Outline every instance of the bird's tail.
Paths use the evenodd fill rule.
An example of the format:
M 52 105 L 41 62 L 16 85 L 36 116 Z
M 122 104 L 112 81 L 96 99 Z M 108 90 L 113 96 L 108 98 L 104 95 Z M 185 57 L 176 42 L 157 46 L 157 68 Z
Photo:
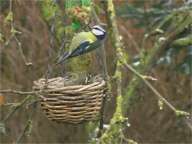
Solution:
M 58 62 L 57 60 L 56 65 L 59 64 L 63 63 L 64 61 L 70 57 L 70 53 L 69 52 L 65 52 L 60 58 L 59 56 Z

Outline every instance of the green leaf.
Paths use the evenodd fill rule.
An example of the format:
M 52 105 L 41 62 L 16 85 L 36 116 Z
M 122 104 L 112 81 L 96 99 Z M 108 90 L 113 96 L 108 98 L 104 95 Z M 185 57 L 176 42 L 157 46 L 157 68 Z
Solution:
M 91 5 L 92 1 L 93 0 L 67 0 L 65 3 L 65 7 L 66 9 L 70 9 L 74 7 L 80 6 L 89 7 Z
M 72 29 L 75 31 L 80 29 L 81 27 L 81 26 L 80 22 L 76 21 L 77 22 L 73 22 L 71 25 Z
M 66 0 L 65 4 L 65 8 L 68 9 L 78 6 L 80 6 L 81 3 L 80 2 L 82 1 L 78 0 Z
M 91 5 L 91 2 L 93 1 L 89 0 L 81 0 L 81 4 L 82 6 L 86 6 L 86 7 Z
M 41 1 L 40 5 L 41 3 L 41 7 L 42 13 L 44 18 L 48 21 L 55 15 L 56 11 L 60 10 L 59 9 L 57 4 L 56 6 L 56 2 L 55 4 L 52 0 L 44 0 L 46 1 Z

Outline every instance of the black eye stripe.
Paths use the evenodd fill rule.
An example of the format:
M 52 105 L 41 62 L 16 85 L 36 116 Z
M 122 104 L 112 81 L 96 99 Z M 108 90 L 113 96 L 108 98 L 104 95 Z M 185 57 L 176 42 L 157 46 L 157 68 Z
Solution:
M 104 32 L 105 32 L 105 30 L 99 27 L 94 27 L 94 29 Z

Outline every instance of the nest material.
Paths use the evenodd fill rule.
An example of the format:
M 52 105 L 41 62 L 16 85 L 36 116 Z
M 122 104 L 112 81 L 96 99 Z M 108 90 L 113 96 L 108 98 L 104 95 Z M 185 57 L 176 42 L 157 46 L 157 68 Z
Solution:
M 75 84 L 74 82 L 78 83 L 76 82 L 78 81 L 73 81 L 73 78 L 71 77 L 71 81 L 69 81 L 70 78 L 66 79 L 66 77 L 62 78 L 63 77 L 59 77 L 48 79 L 47 81 L 43 78 L 36 81 L 34 81 L 34 90 L 38 91 L 42 91 L 42 92 L 39 96 L 41 100 L 41 106 L 48 118 L 54 121 L 59 122 L 79 123 L 83 121 L 97 120 L 100 113 L 100 111 L 102 104 L 103 97 L 105 96 L 106 86 L 106 82 L 99 76 L 95 76 L 90 80 L 88 81 L 85 77 L 86 84 Z

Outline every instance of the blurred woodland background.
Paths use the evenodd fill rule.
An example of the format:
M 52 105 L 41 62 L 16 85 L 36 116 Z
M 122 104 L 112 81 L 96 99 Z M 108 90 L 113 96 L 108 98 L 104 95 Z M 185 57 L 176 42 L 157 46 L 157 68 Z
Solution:
M 7 143 L 92 143 L 98 142 L 105 143 L 192 143 L 192 121 L 191 117 L 192 107 L 192 4 L 191 0 L 93 0 L 0 0 L 0 94 L 0 143 Z M 29 98 L 27 94 L 21 92 L 32 92 L 33 81 L 39 79 L 45 74 L 47 70 L 51 71 L 50 77 L 61 76 L 62 71 L 69 72 L 74 72 L 85 71 L 94 74 L 98 74 L 102 73 L 105 66 L 101 63 L 101 58 L 106 60 L 109 88 L 110 93 L 106 100 L 104 110 L 104 129 L 101 134 L 97 139 L 96 132 L 99 126 L 98 122 L 83 123 L 74 125 L 65 123 L 61 124 L 48 120 L 42 111 L 39 104 L 33 96 Z M 101 22 L 106 24 L 105 28 L 108 34 L 104 47 L 105 53 L 100 49 L 80 57 L 72 59 L 67 65 L 63 65 L 53 68 L 52 65 L 57 57 L 63 52 L 67 50 L 67 46 L 75 33 L 88 30 L 87 25 L 92 26 Z

